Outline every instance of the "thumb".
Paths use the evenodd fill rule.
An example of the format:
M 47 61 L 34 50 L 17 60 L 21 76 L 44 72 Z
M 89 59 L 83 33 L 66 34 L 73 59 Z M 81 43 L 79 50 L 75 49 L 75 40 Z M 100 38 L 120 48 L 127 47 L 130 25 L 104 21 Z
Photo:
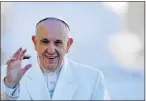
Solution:
M 32 64 L 29 64 L 25 66 L 21 71 L 22 77 L 28 69 L 32 67 Z

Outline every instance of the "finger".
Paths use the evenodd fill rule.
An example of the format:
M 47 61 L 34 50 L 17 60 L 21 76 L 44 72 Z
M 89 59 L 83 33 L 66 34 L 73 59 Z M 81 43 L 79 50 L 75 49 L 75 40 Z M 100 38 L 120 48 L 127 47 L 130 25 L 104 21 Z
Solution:
M 9 70 L 16 68 L 20 68 L 21 70 L 21 61 L 19 60 L 16 60 L 9 62 L 8 66 L 7 66 Z
M 12 57 L 18 59 L 18 55 L 19 55 L 22 49 L 23 48 L 19 48 L 14 54 Z
M 27 50 L 25 49 L 19 54 L 18 59 L 21 60 L 23 59 L 24 55 L 25 54 Z
M 13 68 L 15 63 L 13 63 L 17 60 L 14 58 L 12 58 L 8 60 L 7 63 L 7 67 L 9 68 Z
M 27 65 L 22 69 L 21 70 L 22 77 L 26 72 L 27 70 L 32 67 L 32 64 L 29 64 Z
M 16 59 L 14 58 L 9 59 L 6 63 L 7 66 L 10 62 L 16 61 Z

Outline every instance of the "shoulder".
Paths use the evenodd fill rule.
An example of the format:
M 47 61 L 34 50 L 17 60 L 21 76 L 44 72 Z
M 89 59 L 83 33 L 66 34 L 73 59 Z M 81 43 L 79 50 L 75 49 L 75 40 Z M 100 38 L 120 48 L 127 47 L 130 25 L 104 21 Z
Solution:
M 103 76 L 102 71 L 97 68 L 98 67 L 94 67 L 84 64 L 80 63 L 70 60 L 69 61 L 69 66 L 71 70 L 72 71 L 74 71 L 72 72 L 80 77 L 83 77 L 89 79 L 95 79 Z

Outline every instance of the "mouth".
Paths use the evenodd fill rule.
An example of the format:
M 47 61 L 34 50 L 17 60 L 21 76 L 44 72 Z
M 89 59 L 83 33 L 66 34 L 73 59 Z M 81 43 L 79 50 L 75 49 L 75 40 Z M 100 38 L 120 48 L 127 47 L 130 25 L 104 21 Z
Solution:
M 45 55 L 45 57 L 51 61 L 52 61 L 56 60 L 58 56 L 49 56 Z

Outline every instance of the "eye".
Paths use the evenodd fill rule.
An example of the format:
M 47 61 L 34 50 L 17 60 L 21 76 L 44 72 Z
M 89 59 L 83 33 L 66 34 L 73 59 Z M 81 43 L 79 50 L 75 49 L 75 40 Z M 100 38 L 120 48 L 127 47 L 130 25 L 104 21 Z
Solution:
M 61 41 L 57 41 L 53 43 L 55 43 L 55 46 L 59 46 L 63 44 L 62 43 Z
M 46 44 L 50 43 L 49 42 L 47 39 L 43 39 L 39 41 L 41 41 L 41 43 Z

